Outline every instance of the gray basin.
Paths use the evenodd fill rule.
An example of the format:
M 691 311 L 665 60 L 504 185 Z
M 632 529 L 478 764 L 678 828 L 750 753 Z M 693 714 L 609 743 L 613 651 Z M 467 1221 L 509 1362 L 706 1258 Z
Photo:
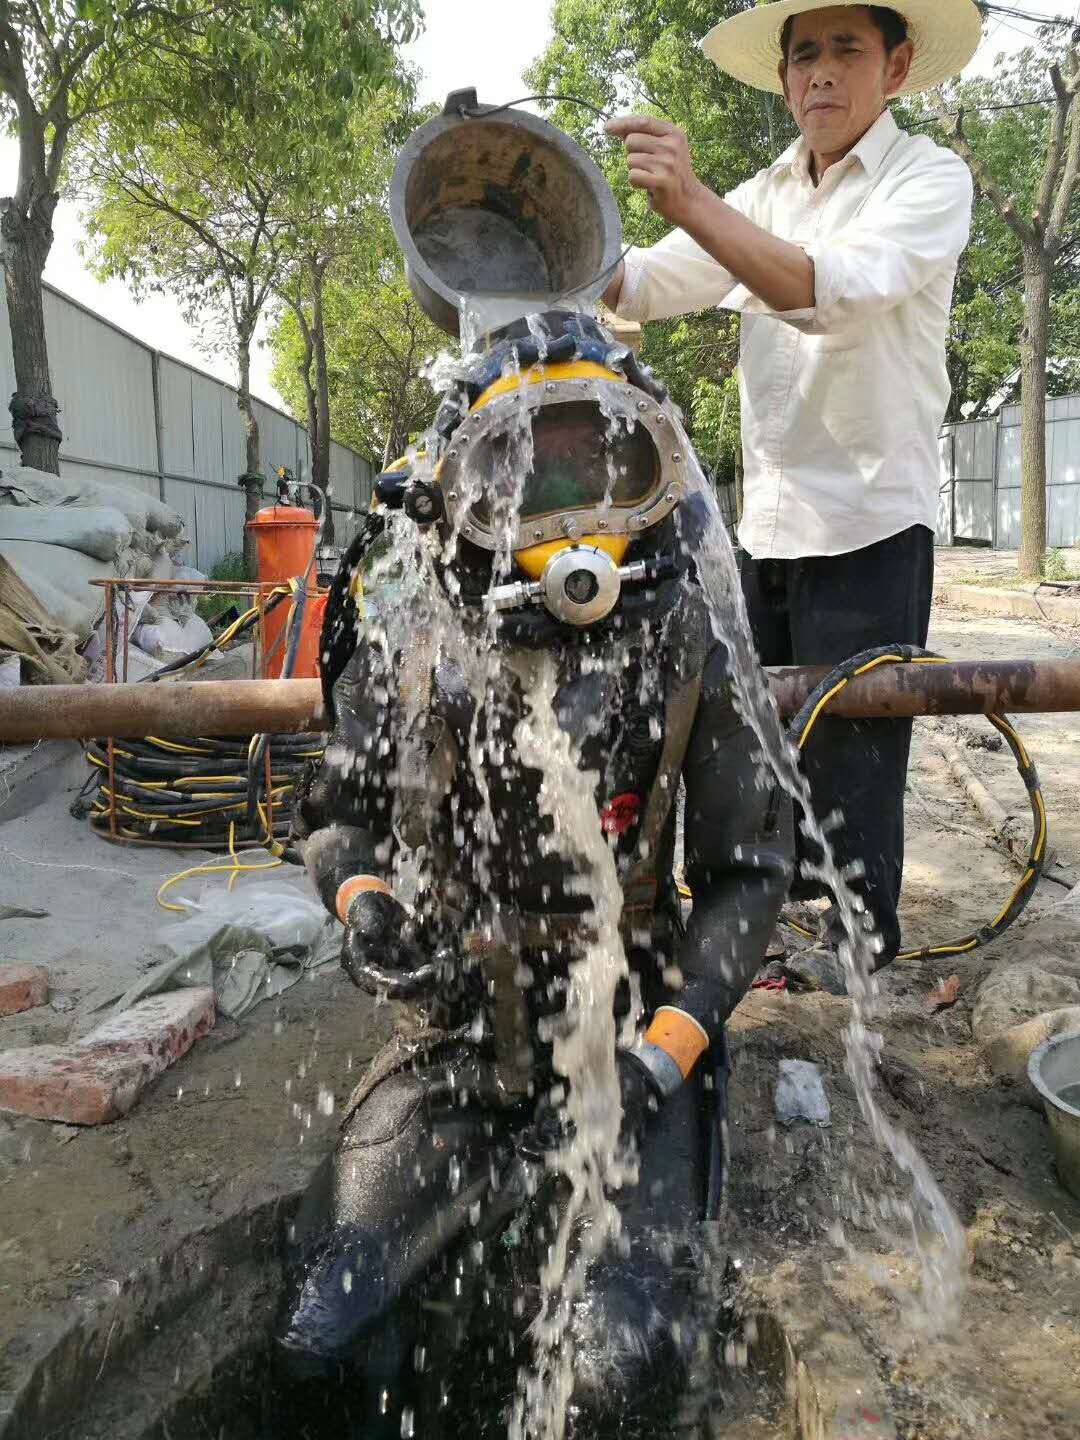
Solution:
M 1055 1146 L 1059 1176 L 1063 1185 L 1076 1197 L 1080 1198 L 1080 1077 L 1080 1032 L 1053 1037 L 1045 1041 L 1032 1052 L 1028 1066 L 1029 1078 L 1042 1098 Z

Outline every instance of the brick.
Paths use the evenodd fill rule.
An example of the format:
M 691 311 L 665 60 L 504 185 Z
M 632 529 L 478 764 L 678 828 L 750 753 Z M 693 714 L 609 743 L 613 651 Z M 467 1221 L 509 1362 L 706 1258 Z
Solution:
M 151 996 L 99 1025 L 79 1042 L 79 1047 L 148 1058 L 162 1071 L 176 1061 L 213 1027 L 215 1018 L 215 991 L 208 987 L 190 987 Z
M 13 1015 L 47 1003 L 49 973 L 44 967 L 21 964 L 5 964 L 0 964 L 0 1016 Z
M 214 1025 L 215 1013 L 214 990 L 200 986 L 150 997 L 100 1025 L 80 1041 L 66 1046 L 37 1046 L 0 1053 L 0 1108 L 27 1116 L 85 1125 L 101 1124 L 127 1114 L 148 1084 L 179 1058 Z
M 130 1110 L 155 1073 L 148 1061 L 137 1056 L 103 1054 L 73 1046 L 65 1047 L 42 1045 L 0 1053 L 0 1108 L 28 1117 L 61 1121 L 71 1124 L 96 1125 L 118 1118 Z

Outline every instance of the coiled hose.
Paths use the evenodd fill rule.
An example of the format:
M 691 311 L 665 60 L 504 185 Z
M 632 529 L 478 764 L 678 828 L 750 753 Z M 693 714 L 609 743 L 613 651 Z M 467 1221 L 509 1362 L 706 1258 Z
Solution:
M 1047 844 L 1047 823 L 1046 810 L 1036 769 L 1020 736 L 1006 715 L 992 712 L 985 718 L 1003 735 L 1013 754 L 1020 775 L 1028 792 L 1032 816 L 1032 839 L 1022 877 L 994 918 L 976 929 L 949 941 L 901 951 L 895 958 L 905 960 L 948 956 L 969 952 L 995 939 L 1019 917 L 1036 891 L 1045 863 Z M 900 645 L 878 647 L 861 652 L 839 665 L 815 688 L 788 727 L 788 736 L 800 751 L 804 748 L 817 722 L 834 698 L 856 677 L 887 664 L 946 664 L 946 658 L 916 646 Z M 811 932 L 784 916 L 783 923 L 808 938 L 817 939 Z
M 277 862 L 288 857 L 282 841 L 288 834 L 291 795 L 305 768 L 323 754 L 323 737 L 318 734 L 281 734 L 244 737 L 172 736 L 116 740 L 113 744 L 113 787 L 109 782 L 108 741 L 92 740 L 85 753 L 93 770 L 71 810 L 78 819 L 88 815 L 91 827 L 105 837 L 128 843 L 230 852 L 238 869 L 237 847 L 267 847 Z M 286 632 L 283 677 L 292 675 L 302 631 L 307 592 L 306 577 L 298 577 L 271 591 L 264 606 L 252 606 L 206 645 L 155 672 L 140 683 L 154 683 L 164 676 L 199 669 L 214 651 L 226 651 L 277 605 L 291 600 L 291 611 Z M 111 801 L 119 822 L 114 836 L 110 821 Z M 271 753 L 271 772 L 268 779 L 264 762 L 267 744 Z

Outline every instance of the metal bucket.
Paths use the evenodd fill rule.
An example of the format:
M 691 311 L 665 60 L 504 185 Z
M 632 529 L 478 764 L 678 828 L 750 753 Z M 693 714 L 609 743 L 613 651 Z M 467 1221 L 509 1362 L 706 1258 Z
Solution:
M 615 201 L 602 171 L 568 135 L 535 116 L 511 108 L 494 112 L 477 104 L 475 91 L 458 91 L 449 96 L 443 113 L 414 132 L 400 152 L 391 187 L 391 219 L 404 256 L 410 289 L 427 315 L 449 335 L 460 335 L 462 307 L 474 312 L 471 330 L 482 334 L 533 312 L 557 307 L 582 308 L 601 296 L 619 259 L 622 226 Z
M 1055 1146 L 1060 1183 L 1076 1197 L 1080 1199 L 1080 1032 L 1051 1037 L 1038 1046 L 1031 1054 L 1028 1065 L 1029 1078 L 1042 1099 Z

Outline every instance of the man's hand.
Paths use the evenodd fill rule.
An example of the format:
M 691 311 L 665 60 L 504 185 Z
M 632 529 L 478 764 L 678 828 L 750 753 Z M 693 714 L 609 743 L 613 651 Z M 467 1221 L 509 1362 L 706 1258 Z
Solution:
M 706 188 L 694 173 L 686 133 L 673 123 L 647 116 L 633 115 L 615 118 L 605 125 L 608 133 L 625 141 L 630 184 L 648 191 L 651 207 L 673 225 L 684 227 Z

